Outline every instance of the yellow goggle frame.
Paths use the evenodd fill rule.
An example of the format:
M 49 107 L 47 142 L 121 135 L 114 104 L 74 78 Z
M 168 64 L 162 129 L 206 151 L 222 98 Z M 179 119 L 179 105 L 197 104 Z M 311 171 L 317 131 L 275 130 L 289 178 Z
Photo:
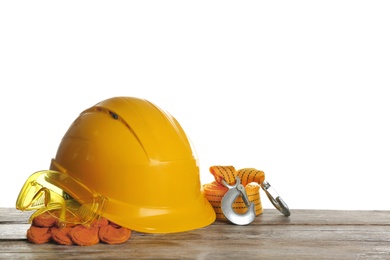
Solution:
M 107 199 L 90 189 L 77 180 L 65 173 L 53 170 L 37 171 L 29 177 L 22 188 L 17 199 L 16 208 L 23 211 L 28 210 L 37 210 L 30 216 L 30 222 L 37 216 L 45 212 L 47 212 L 58 219 L 58 226 L 63 227 L 69 224 L 80 224 L 88 226 L 95 220 L 99 218 L 103 212 L 106 200 Z

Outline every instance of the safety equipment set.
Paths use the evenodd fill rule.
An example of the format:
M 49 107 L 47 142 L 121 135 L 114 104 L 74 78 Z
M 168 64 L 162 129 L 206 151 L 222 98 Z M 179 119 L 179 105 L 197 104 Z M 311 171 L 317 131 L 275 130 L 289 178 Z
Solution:
M 38 171 L 29 177 L 20 191 L 16 204 L 18 210 L 35 210 L 30 219 L 31 226 L 27 232 L 27 239 L 33 243 L 45 243 L 52 241 L 66 245 L 92 245 L 100 242 L 111 244 L 124 243 L 131 235 L 131 230 L 147 233 L 169 233 L 186 231 L 204 227 L 217 220 L 226 220 L 238 225 L 249 225 L 262 211 L 259 190 L 260 186 L 276 208 L 286 216 L 290 216 L 290 210 L 282 199 L 265 179 L 264 172 L 251 168 L 237 170 L 232 166 L 211 166 L 210 171 L 216 181 L 202 186 L 200 182 L 198 161 L 191 143 L 180 125 L 174 117 L 154 104 L 146 100 L 132 97 L 114 97 L 102 101 L 80 113 L 65 134 L 51 163 L 49 170 Z

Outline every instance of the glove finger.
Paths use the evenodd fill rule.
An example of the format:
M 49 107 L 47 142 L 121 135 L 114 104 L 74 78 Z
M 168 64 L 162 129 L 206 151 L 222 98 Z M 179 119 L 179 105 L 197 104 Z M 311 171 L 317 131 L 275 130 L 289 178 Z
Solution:
M 102 227 L 99 230 L 99 235 L 100 241 L 109 244 L 118 244 L 126 242 L 131 236 L 131 230 L 117 225 L 116 224 L 112 225 L 110 222 L 110 225 Z
M 69 236 L 73 242 L 74 243 L 80 246 L 88 246 L 97 244 L 99 241 L 98 233 L 99 229 L 98 227 L 88 227 L 90 228 L 80 225 L 76 225 L 68 234 Z
M 72 229 L 74 227 L 63 227 L 65 228 L 52 227 L 51 230 L 52 235 L 52 239 L 57 243 L 61 245 L 72 245 L 73 243 L 71 239 L 68 234 Z
M 57 221 L 57 219 L 48 212 L 47 211 L 35 217 L 32 221 L 32 225 L 38 227 L 52 227 L 56 225 Z
M 111 226 L 116 227 L 114 228 L 118 228 L 123 227 L 113 222 L 109 221 L 108 220 L 108 224 Z
M 42 227 L 30 226 L 30 227 L 27 231 L 27 238 L 29 242 L 36 244 L 42 244 L 46 243 L 50 241 L 52 236 L 50 230 L 50 228 L 46 227 Z
M 109 222 L 106 218 L 101 217 L 101 218 L 97 220 L 90 226 L 95 227 L 101 228 L 100 227 L 106 226 L 110 223 Z

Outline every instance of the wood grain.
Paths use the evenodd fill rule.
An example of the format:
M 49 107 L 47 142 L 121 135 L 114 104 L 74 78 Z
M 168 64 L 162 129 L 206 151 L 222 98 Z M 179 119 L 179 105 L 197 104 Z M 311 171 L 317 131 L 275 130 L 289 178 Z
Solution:
M 41 245 L 36 245 L 26 242 L 26 231 L 29 226 L 28 221 L 29 213 L 21 212 L 11 208 L 0 208 L 0 259 L 7 259 L 123 259 L 245 259 L 390 259 L 390 211 L 344 211 L 322 210 L 291 210 L 291 216 L 287 218 L 274 209 L 265 209 L 264 213 L 256 218 L 254 222 L 247 226 L 238 226 L 225 222 L 216 222 L 209 226 L 199 229 L 187 232 L 168 234 L 146 234 L 133 232 L 130 240 L 120 245 L 111 245 L 101 244 L 86 247 L 74 246 L 63 246 L 50 243 Z

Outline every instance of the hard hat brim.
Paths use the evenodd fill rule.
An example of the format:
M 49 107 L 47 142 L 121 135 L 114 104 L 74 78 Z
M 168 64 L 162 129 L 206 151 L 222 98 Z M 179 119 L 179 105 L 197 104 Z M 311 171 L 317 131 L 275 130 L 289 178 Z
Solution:
M 114 218 L 117 224 L 128 228 L 135 231 L 146 233 L 172 233 L 188 231 L 204 227 L 213 223 L 216 219 L 216 215 L 214 210 L 206 198 L 201 194 L 195 201 L 188 203 L 185 207 L 173 208 L 150 208 L 144 207 L 140 208 L 139 205 L 134 206 L 126 204 L 117 205 L 121 202 L 108 201 L 104 214 L 102 215 L 108 219 Z

